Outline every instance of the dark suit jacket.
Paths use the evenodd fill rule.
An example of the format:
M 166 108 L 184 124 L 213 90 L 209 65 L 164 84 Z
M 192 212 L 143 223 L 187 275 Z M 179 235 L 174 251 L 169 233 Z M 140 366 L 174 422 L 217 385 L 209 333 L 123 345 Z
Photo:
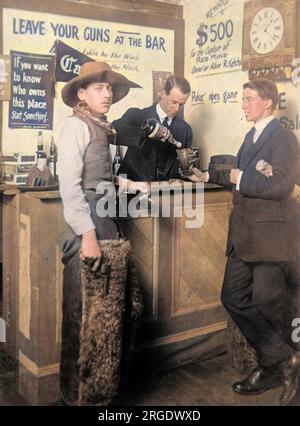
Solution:
M 290 197 L 295 181 L 296 167 L 298 159 L 298 147 L 297 140 L 293 133 L 281 127 L 278 120 L 274 119 L 266 127 L 254 145 L 249 140 L 249 131 L 237 155 L 237 165 L 243 172 L 239 192 L 233 187 L 233 210 L 230 218 L 227 248 L 227 256 L 234 247 L 241 260 L 252 262 L 265 261 L 291 261 L 295 259 L 295 207 L 294 202 Z M 229 175 L 231 171 L 213 171 L 210 175 L 210 181 L 226 186 L 230 185 Z M 255 169 L 257 162 L 262 159 L 273 165 L 273 176 L 268 177 L 264 176 Z
M 127 174 L 128 178 L 137 181 L 156 181 L 157 160 L 159 144 L 164 144 L 164 149 L 167 149 L 168 158 L 165 169 L 164 181 L 173 178 L 181 178 L 178 172 L 178 163 L 176 155 L 176 147 L 171 144 L 153 139 L 145 138 L 141 129 L 141 126 L 146 119 L 153 118 L 159 119 L 156 110 L 156 104 L 144 109 L 132 108 L 127 111 L 120 119 L 116 120 L 112 123 L 117 131 L 117 144 L 128 146 L 127 152 L 123 160 L 118 174 Z M 172 121 L 170 130 L 175 139 L 181 142 L 184 148 L 192 146 L 192 129 L 184 120 L 177 116 Z

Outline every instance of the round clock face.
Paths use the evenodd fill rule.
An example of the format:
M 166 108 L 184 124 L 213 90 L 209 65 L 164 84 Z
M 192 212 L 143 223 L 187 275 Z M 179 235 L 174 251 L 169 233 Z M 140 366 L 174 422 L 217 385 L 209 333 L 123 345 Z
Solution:
M 284 30 L 284 24 L 283 19 L 279 11 L 272 7 L 265 7 L 260 10 L 253 19 L 252 24 L 250 30 L 250 42 L 252 47 L 257 53 L 262 54 L 269 53 L 278 45 L 282 38 Z

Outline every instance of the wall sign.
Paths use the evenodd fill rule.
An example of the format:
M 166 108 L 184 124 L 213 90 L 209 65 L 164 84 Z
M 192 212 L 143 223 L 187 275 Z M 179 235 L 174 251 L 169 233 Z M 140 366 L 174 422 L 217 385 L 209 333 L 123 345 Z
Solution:
M 206 75 L 240 70 L 242 66 L 242 60 L 241 56 L 242 46 L 242 28 L 243 4 L 235 0 L 230 0 L 216 1 L 215 4 L 210 0 L 204 0 L 201 4 L 197 17 L 198 23 L 193 28 L 194 45 L 190 53 L 190 68 L 189 72 L 195 77 Z
M 11 51 L 17 51 L 36 55 L 46 61 L 47 55 L 56 57 L 52 49 L 55 43 L 62 54 L 62 70 L 67 74 L 70 69 L 76 73 L 81 59 L 107 62 L 114 71 L 124 74 L 127 78 L 141 85 L 142 89 L 131 90 L 128 95 L 118 103 L 114 104 L 109 112 L 109 121 L 118 118 L 130 107 L 144 107 L 152 104 L 153 94 L 154 76 L 161 72 L 174 72 L 174 38 L 175 30 L 150 26 L 138 25 L 88 18 L 35 11 L 3 8 L 3 53 L 9 55 Z M 64 119 L 72 113 L 71 109 L 64 104 L 61 98 L 61 93 L 64 83 L 69 77 L 60 72 L 58 76 L 60 81 L 56 81 L 53 114 L 53 120 L 51 116 L 52 105 L 50 99 L 45 111 L 41 109 L 35 111 L 36 117 L 32 123 L 20 121 L 24 119 L 24 112 L 18 116 L 27 106 L 16 108 L 17 102 L 11 104 L 11 109 L 4 102 L 2 118 L 2 152 L 24 152 L 25 147 L 30 152 L 35 149 L 36 133 L 34 129 L 39 127 L 52 130 L 55 140 L 59 137 L 60 126 Z M 45 134 L 45 145 L 49 144 L 52 135 Z M 25 132 L 21 128 L 25 123 L 29 130 Z M 40 115 L 46 112 L 48 113 L 47 117 Z M 18 82 L 12 81 L 16 87 Z M 19 99 L 19 94 L 13 95 Z M 13 118 L 12 113 L 13 108 L 15 112 Z M 44 102 L 45 98 L 38 101 Z

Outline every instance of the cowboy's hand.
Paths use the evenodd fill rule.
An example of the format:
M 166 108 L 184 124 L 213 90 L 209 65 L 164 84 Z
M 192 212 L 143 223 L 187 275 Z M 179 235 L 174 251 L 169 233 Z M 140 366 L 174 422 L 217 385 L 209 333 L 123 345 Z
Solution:
M 138 191 L 142 192 L 142 193 L 146 194 L 150 192 L 150 188 L 147 182 L 140 181 L 134 182 L 135 181 L 130 181 L 130 183 L 128 185 L 128 192 L 134 194 Z
M 238 181 L 238 179 L 240 175 L 241 170 L 239 169 L 231 169 L 230 174 L 230 182 L 234 184 L 236 184 Z
M 193 182 L 202 182 L 207 183 L 209 179 L 209 175 L 208 172 L 203 172 L 200 170 L 196 168 L 192 168 L 192 173 L 194 173 L 190 176 L 187 177 Z
M 95 230 L 92 230 L 87 232 L 82 235 L 82 239 L 80 253 L 80 259 L 82 260 L 91 266 L 93 271 L 97 271 L 95 270 L 100 266 L 101 252 L 99 244 L 97 240 Z
M 139 191 L 143 193 L 147 193 L 151 190 L 147 182 L 139 181 L 136 182 L 129 179 L 127 179 L 121 176 L 117 176 L 117 182 L 119 186 L 119 194 L 124 193 L 122 192 L 135 193 Z

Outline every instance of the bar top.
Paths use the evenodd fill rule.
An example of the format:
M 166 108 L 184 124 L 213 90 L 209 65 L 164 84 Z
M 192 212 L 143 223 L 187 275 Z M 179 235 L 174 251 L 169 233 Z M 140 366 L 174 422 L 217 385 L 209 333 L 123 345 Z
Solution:
M 60 198 L 59 190 L 43 190 L 42 187 L 36 187 L 39 189 L 34 189 L 32 188 L 28 189 L 22 186 L 23 187 L 7 184 L 0 184 L 0 192 L 4 195 L 14 195 L 22 193 L 27 197 L 31 197 L 37 199 L 55 199 Z M 196 187 L 195 183 L 191 182 L 187 182 L 182 180 L 170 180 L 172 181 L 160 182 L 151 182 L 151 186 L 153 190 L 159 189 L 163 190 L 168 188 L 171 186 L 172 189 L 181 188 L 185 184 L 190 184 L 190 189 L 195 189 Z M 211 190 L 218 190 L 224 187 L 215 184 L 209 183 L 204 183 L 204 191 Z

